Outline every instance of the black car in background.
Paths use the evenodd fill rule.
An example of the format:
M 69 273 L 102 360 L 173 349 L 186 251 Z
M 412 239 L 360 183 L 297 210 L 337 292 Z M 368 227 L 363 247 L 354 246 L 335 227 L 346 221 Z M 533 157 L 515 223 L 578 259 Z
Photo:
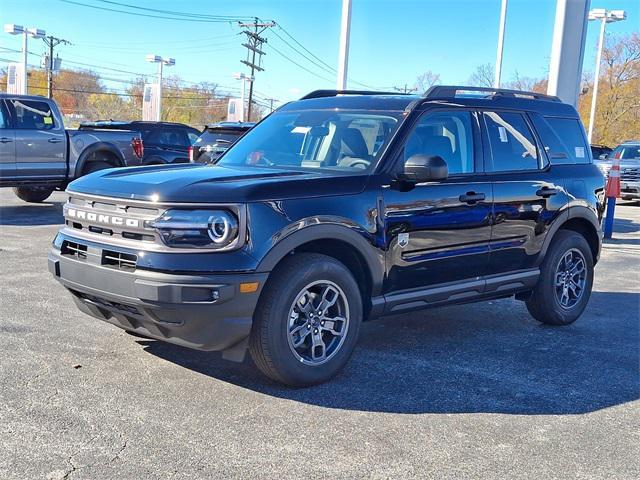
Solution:
M 607 158 L 613 149 L 605 145 L 599 144 L 591 144 L 590 146 L 592 154 L 592 158 L 595 160 Z
M 190 160 L 193 162 L 204 163 L 208 163 L 216 159 L 243 135 L 255 125 L 255 122 L 218 122 L 207 126 L 205 130 L 194 143 L 190 152 Z
M 88 129 L 97 130 L 101 129 L 135 131 L 141 134 L 144 149 L 142 161 L 142 165 L 150 165 L 176 163 L 189 163 L 189 147 L 197 140 L 201 133 L 198 129 L 180 123 L 145 121 L 98 121 L 94 122 L 81 124 L 79 130 Z

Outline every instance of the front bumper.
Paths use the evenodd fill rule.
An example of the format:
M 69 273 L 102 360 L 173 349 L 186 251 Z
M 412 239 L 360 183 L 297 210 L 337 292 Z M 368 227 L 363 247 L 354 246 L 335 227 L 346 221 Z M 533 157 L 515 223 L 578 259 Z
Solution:
M 207 275 L 179 275 L 139 269 L 128 271 L 98 264 L 100 254 L 89 250 L 83 259 L 70 258 L 54 247 L 49 254 L 48 263 L 50 271 L 58 281 L 70 291 L 75 302 L 81 311 L 122 328 L 150 337 L 191 348 L 202 350 L 226 350 L 240 343 L 248 337 L 251 329 L 253 313 L 268 273 L 242 273 Z M 259 281 L 258 290 L 250 293 L 240 293 L 239 284 Z
M 624 199 L 640 199 L 640 182 L 636 181 L 625 181 L 623 178 L 621 181 L 621 197 Z

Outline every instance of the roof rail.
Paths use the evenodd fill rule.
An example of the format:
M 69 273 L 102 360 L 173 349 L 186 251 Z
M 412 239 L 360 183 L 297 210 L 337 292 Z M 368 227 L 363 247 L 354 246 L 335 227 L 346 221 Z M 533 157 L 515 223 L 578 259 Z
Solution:
M 459 91 L 470 92 L 485 92 L 492 93 L 496 96 L 521 97 L 529 97 L 535 99 L 539 99 L 558 102 L 562 101 L 556 96 L 527 91 L 507 89 L 488 87 L 462 86 L 453 86 L 437 85 L 429 88 L 424 95 L 424 99 L 439 99 L 456 97 L 456 95 Z
M 300 100 L 328 97 L 332 97 L 340 95 L 407 95 L 407 94 L 400 92 L 371 91 L 367 90 L 334 90 L 325 89 L 321 90 L 316 90 L 309 93 L 300 98 Z

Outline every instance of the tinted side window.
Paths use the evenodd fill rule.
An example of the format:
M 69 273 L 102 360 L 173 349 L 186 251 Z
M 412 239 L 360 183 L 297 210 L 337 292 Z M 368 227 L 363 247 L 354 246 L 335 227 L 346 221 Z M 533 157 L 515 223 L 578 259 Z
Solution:
M 539 168 L 537 147 L 532 133 L 523 115 L 518 113 L 504 112 L 483 112 L 492 155 L 493 165 L 493 171 L 506 171 L 533 170 Z
M 188 136 L 184 131 L 176 129 L 164 130 L 166 129 L 155 129 L 147 132 L 145 141 L 152 144 L 171 146 L 189 146 L 190 144 Z
M 49 105 L 45 102 L 26 100 L 10 100 L 15 113 L 15 127 L 19 129 L 46 130 L 50 130 L 56 128 L 55 119 Z
M 3 129 L 8 128 L 8 117 L 5 111 L 5 109 L 2 100 L 0 100 L 0 129 Z
M 405 145 L 404 156 L 405 161 L 413 155 L 419 154 L 442 157 L 447 163 L 449 174 L 474 173 L 473 138 L 473 132 L 471 120 L 471 113 L 462 111 L 450 112 L 428 112 L 423 115 L 408 138 Z
M 577 119 L 553 117 L 545 117 L 545 119 L 565 147 L 570 160 L 568 163 L 584 164 L 589 162 L 588 151 L 588 146 L 584 136 L 582 127 Z

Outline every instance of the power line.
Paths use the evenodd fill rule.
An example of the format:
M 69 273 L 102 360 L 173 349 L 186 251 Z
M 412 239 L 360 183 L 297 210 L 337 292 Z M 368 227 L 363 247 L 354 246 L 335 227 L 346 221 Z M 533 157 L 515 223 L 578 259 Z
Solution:
M 168 20 L 203 23 L 231 23 L 239 19 L 223 18 L 216 19 L 214 18 L 188 18 L 177 16 L 165 16 L 134 12 L 87 4 L 71 0 L 58 0 L 64 3 L 105 11 L 108 11 L 142 17 L 163 19 Z
M 255 71 L 265 71 L 261 64 L 261 59 L 264 53 L 261 49 L 263 44 L 267 43 L 267 39 L 260 36 L 268 28 L 275 26 L 275 22 L 262 22 L 261 24 L 256 16 L 253 23 L 247 23 L 239 22 L 239 26 L 248 29 L 243 31 L 247 38 L 247 42 L 241 45 L 247 48 L 247 59 L 240 62 L 251 68 L 248 103 L 247 110 L 247 120 L 251 121 L 251 114 L 255 76 Z M 253 27 L 253 31 L 247 30 Z

